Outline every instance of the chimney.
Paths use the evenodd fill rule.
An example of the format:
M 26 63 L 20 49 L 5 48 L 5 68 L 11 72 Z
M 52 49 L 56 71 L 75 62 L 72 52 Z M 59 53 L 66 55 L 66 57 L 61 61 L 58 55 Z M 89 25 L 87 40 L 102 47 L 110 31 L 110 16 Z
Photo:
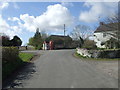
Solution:
M 100 25 L 104 25 L 104 22 L 100 22 Z

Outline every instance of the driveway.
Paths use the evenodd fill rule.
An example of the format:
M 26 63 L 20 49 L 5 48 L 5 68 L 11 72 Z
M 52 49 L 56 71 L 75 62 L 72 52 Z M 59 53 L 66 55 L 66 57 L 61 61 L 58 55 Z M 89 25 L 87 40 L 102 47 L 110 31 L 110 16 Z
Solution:
M 73 53 L 76 51 L 74 50 L 53 50 L 49 51 L 34 51 L 34 53 L 40 54 L 40 57 L 39 57 L 31 63 L 25 66 L 24 65 L 24 69 L 22 69 L 14 79 L 14 80 L 7 85 L 6 88 L 10 87 L 21 88 L 118 88 L 118 81 L 116 78 L 112 77 L 98 68 L 97 69 L 96 65 L 85 62 L 82 60 L 73 56 Z M 27 50 L 26 52 L 28 52 Z M 32 52 L 31 50 L 30 52 Z

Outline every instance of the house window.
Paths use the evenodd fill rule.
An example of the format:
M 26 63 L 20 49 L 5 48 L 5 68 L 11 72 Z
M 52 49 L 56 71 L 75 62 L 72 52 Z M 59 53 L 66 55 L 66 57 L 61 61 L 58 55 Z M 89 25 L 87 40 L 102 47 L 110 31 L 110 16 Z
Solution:
M 103 37 L 106 37 L 106 33 L 103 33 Z

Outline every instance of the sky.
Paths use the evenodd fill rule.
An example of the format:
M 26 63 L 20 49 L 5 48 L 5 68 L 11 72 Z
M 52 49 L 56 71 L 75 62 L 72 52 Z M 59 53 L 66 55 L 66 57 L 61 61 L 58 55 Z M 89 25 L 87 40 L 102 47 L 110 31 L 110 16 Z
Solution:
M 66 35 L 70 35 L 71 32 L 76 25 L 85 25 L 91 27 L 91 31 L 92 29 L 94 31 L 99 24 L 100 21 L 107 17 L 112 17 L 115 15 L 118 8 L 118 3 L 108 2 L 89 2 L 85 1 L 87 2 L 0 2 L 0 12 L 1 10 L 0 17 L 0 33 L 3 33 L 9 36 L 11 40 L 15 35 L 16 35 L 20 37 L 23 42 L 22 46 L 23 45 L 26 45 L 28 42 L 30 37 L 34 37 L 33 36 L 36 31 L 36 28 L 39 28 L 40 32 L 45 32 L 50 35 L 54 34 L 58 35 L 62 35 L 65 33 L 63 33 L 64 23 L 66 26 Z

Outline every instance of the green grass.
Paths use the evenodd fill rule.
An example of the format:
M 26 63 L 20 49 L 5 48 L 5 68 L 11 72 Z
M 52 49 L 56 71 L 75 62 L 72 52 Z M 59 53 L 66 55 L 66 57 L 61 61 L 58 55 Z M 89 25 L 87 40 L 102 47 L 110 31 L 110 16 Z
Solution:
M 86 57 L 81 55 L 76 52 L 75 55 L 76 56 L 82 59 L 88 60 L 92 60 L 103 61 L 111 61 L 116 60 L 120 60 L 120 58 L 109 59 L 107 58 L 94 58 Z
M 16 59 L 14 62 L 10 62 L 5 64 L 3 64 L 2 69 L 2 77 L 4 80 L 7 76 L 12 74 L 14 70 L 15 72 L 15 70 L 20 67 L 25 63 L 30 62 L 31 59 L 34 55 L 30 53 L 19 53 L 19 57 L 17 58 Z
M 29 62 L 30 60 L 34 55 L 30 53 L 19 53 L 19 55 L 20 59 L 24 62 Z

